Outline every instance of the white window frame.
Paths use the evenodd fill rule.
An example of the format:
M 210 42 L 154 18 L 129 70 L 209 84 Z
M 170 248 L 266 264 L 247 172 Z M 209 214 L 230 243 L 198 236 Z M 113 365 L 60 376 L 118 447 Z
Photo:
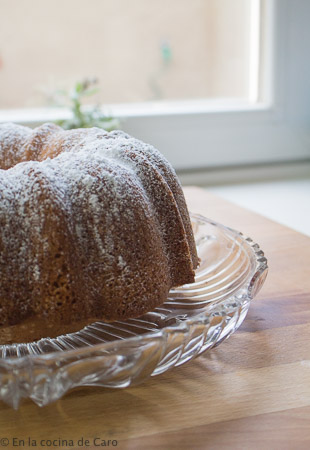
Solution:
M 107 111 L 121 118 L 123 130 L 157 147 L 171 162 L 177 170 L 210 168 L 228 166 L 294 161 L 310 159 L 310 64 L 308 54 L 308 44 L 310 40 L 310 1 L 303 0 L 256 0 L 264 12 L 261 27 L 264 37 L 260 50 L 263 61 L 257 102 L 240 102 L 224 100 L 209 100 L 110 105 Z M 31 126 L 36 126 L 44 122 L 58 118 L 68 117 L 68 111 L 53 109 L 0 111 L 0 122 L 11 121 Z

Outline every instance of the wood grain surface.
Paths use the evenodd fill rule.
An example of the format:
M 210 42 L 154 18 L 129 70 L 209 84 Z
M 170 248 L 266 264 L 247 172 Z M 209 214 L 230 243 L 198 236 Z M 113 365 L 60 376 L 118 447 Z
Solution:
M 126 449 L 287 449 L 302 450 L 310 447 L 310 238 L 249 211 L 227 202 L 199 188 L 186 188 L 185 192 L 190 210 L 204 215 L 241 231 L 259 243 L 267 256 L 269 265 L 269 274 L 262 290 L 252 303 L 248 314 L 241 328 L 224 343 L 185 365 L 148 380 L 142 385 L 122 390 L 114 390 L 102 388 L 82 388 L 74 390 L 55 403 L 40 409 L 29 400 L 24 401 L 19 410 L 15 411 L 4 404 L 0 403 L 0 446 L 3 436 L 10 441 L 8 448 L 32 448 L 27 441 L 29 437 L 37 443 L 37 448 L 44 448 L 39 443 L 41 439 L 73 440 L 74 446 L 57 444 L 49 448 L 99 448 L 100 440 L 118 440 L 115 448 Z M 24 440 L 26 444 L 13 447 L 13 438 Z M 89 445 L 77 446 L 80 438 L 89 439 Z

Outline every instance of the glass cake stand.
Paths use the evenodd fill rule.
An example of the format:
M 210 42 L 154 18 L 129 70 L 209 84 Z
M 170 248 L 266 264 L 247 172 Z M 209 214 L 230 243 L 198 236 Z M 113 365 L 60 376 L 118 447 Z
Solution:
M 46 338 L 33 343 L 0 346 L 0 399 L 17 409 L 21 399 L 29 397 L 40 407 L 60 398 L 70 389 L 79 386 L 103 386 L 113 388 L 122 388 L 140 383 L 150 376 L 156 376 L 175 366 L 183 364 L 228 338 L 242 323 L 247 313 L 251 301 L 263 284 L 267 274 L 267 261 L 258 245 L 238 232 L 198 215 L 191 215 L 197 249 L 201 262 L 196 272 L 195 283 L 171 290 L 165 304 L 138 318 L 110 323 L 96 322 L 75 333 L 60 336 L 52 339 Z

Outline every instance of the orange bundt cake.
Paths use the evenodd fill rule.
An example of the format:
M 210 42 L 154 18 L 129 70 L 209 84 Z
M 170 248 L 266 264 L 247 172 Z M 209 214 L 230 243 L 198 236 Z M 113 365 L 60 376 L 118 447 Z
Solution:
M 66 131 L 53 124 L 45 124 L 33 130 L 27 127 L 4 123 L 0 128 L 0 326 L 6 327 L 22 323 L 27 325 L 33 320 L 49 324 L 47 335 L 51 335 L 51 326 L 59 332 L 61 326 L 98 319 L 110 321 L 139 316 L 164 302 L 171 287 L 193 282 L 198 260 L 189 217 L 182 190 L 172 167 L 156 149 L 120 131 L 107 132 L 97 128 Z

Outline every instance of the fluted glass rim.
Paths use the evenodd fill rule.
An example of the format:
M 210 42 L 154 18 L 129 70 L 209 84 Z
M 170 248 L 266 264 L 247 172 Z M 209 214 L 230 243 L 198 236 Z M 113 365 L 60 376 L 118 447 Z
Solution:
M 0 399 L 17 410 L 22 398 L 31 398 L 38 406 L 43 406 L 62 397 L 71 388 L 85 386 L 101 386 L 109 388 L 123 388 L 141 383 L 151 376 L 156 376 L 174 367 L 181 365 L 208 350 L 218 345 L 238 329 L 245 318 L 252 300 L 264 283 L 268 270 L 267 261 L 259 245 L 241 233 L 197 214 L 191 214 L 192 223 L 198 252 L 202 257 L 200 266 L 196 271 L 195 283 L 170 290 L 166 303 L 137 319 L 130 319 L 109 324 L 104 322 L 96 322 L 85 327 L 78 332 L 60 336 L 54 339 L 44 338 L 36 342 L 27 344 L 16 344 L 0 347 Z

